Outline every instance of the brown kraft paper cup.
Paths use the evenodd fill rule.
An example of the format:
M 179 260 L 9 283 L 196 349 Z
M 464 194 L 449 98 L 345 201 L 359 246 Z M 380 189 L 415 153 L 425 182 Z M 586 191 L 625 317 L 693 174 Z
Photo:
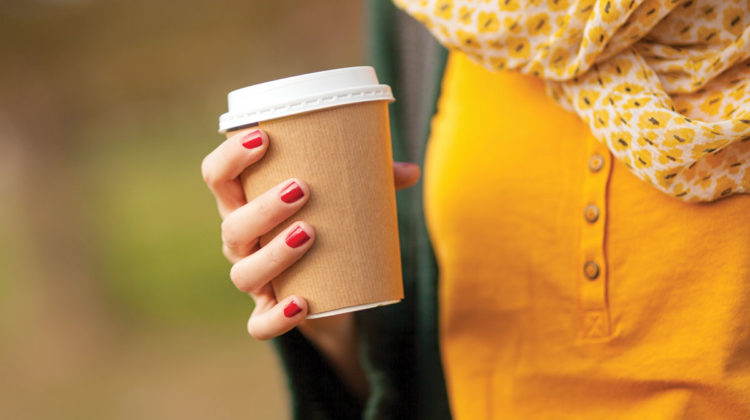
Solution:
M 271 282 L 279 301 L 292 294 L 305 298 L 309 306 L 308 317 L 326 316 L 328 311 L 347 312 L 364 308 L 351 308 L 361 305 L 391 304 L 403 299 L 403 293 L 387 101 L 379 100 L 343 105 L 260 122 L 258 126 L 270 137 L 269 147 L 264 157 L 241 173 L 241 180 L 248 201 L 289 178 L 297 178 L 308 184 L 311 193 L 309 200 L 301 210 L 260 239 L 260 246 L 264 245 L 295 221 L 306 221 L 314 227 L 316 234 L 315 243 L 303 257 Z

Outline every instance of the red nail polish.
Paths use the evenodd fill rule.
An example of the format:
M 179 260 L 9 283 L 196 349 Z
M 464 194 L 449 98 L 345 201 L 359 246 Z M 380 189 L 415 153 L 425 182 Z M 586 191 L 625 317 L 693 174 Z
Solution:
M 253 149 L 259 147 L 263 144 L 263 141 L 261 133 L 259 130 L 255 130 L 247 135 L 242 139 L 242 146 L 248 149 Z
M 286 305 L 284 309 L 284 314 L 287 318 L 291 318 L 296 315 L 301 311 L 301 308 L 293 301 L 292 301 Z
M 302 245 L 310 239 L 310 236 L 298 225 L 293 231 L 289 233 L 285 240 L 286 244 L 292 248 L 296 248 Z
M 292 203 L 298 200 L 304 196 L 304 192 L 302 190 L 296 182 L 293 182 L 282 190 L 280 198 L 286 203 Z

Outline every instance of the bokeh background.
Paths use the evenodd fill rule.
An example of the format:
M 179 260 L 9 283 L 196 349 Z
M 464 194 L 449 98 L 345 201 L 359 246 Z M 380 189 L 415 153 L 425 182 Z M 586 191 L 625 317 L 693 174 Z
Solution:
M 287 396 L 279 365 L 269 343 L 257 343 L 246 334 L 245 323 L 252 309 L 251 298 L 235 290 L 228 278 L 229 265 L 220 253 L 219 220 L 213 199 L 200 178 L 200 160 L 222 140 L 216 129 L 228 90 L 289 75 L 366 63 L 364 56 L 363 4 L 357 1 L 229 0 L 7 0 L 0 2 L 0 318 L 0 419 L 238 418 L 271 419 L 288 418 Z

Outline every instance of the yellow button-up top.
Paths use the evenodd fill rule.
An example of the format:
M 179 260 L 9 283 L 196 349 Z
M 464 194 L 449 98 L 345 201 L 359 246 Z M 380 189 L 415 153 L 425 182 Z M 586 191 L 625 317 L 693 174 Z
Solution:
M 708 204 L 689 204 L 668 196 L 636 178 L 599 143 L 577 116 L 564 110 L 545 94 L 543 81 L 514 73 L 492 73 L 452 52 L 445 74 L 442 92 L 425 163 L 425 212 L 440 269 L 440 342 L 452 412 L 457 419 L 674 419 L 681 418 L 750 419 L 750 195 L 734 196 Z

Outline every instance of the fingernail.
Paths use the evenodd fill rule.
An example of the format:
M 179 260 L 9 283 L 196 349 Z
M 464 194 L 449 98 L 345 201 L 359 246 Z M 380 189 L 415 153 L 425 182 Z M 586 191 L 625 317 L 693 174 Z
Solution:
M 285 307 L 284 310 L 284 314 L 287 318 L 291 318 L 296 315 L 301 311 L 301 309 L 294 301 L 290 301 Z
M 304 196 L 304 192 L 302 190 L 296 182 L 293 182 L 290 184 L 281 191 L 281 195 L 280 199 L 286 203 L 292 203 L 298 200 Z
M 298 225 L 293 231 L 288 234 L 285 241 L 287 245 L 292 248 L 296 248 L 302 245 L 310 239 L 310 236 Z
M 259 147 L 263 144 L 263 141 L 261 133 L 259 130 L 254 130 L 246 135 L 242 140 L 242 146 L 248 149 L 253 149 Z

